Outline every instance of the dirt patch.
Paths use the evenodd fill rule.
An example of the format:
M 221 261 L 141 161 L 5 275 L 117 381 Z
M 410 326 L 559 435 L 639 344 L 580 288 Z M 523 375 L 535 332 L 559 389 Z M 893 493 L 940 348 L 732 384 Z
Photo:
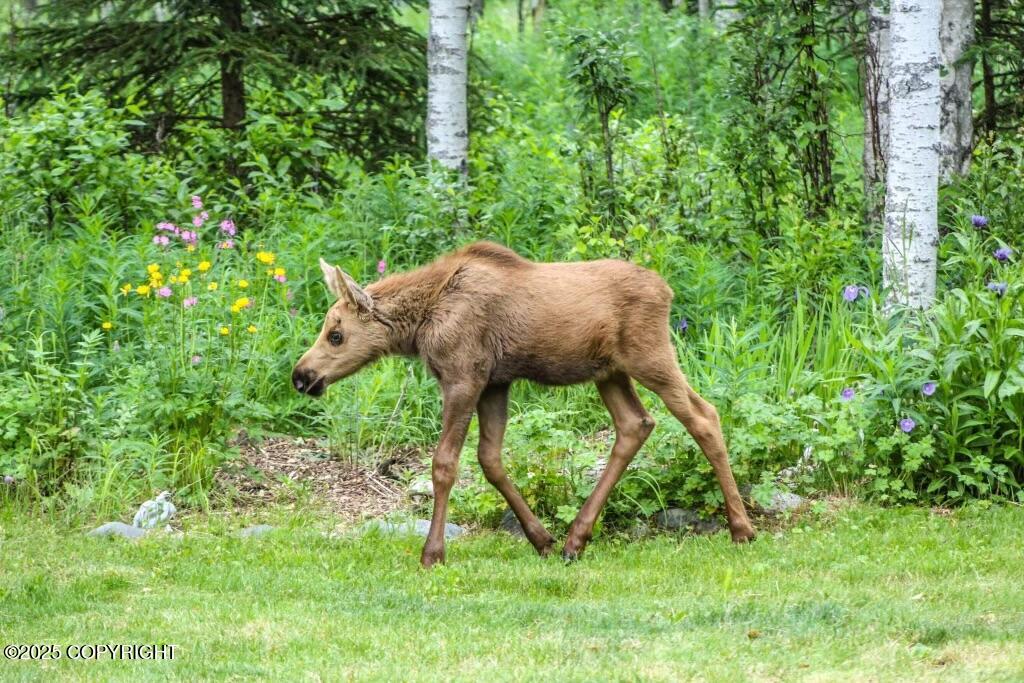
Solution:
M 253 508 L 275 503 L 308 499 L 350 520 L 383 516 L 409 505 L 404 482 L 424 470 L 421 452 L 415 449 L 394 453 L 380 465 L 369 466 L 336 458 L 323 443 L 316 440 L 285 437 L 274 437 L 259 441 L 251 441 L 243 435 L 236 442 L 240 449 L 240 456 L 221 468 L 215 477 L 218 488 L 225 493 L 235 508 Z

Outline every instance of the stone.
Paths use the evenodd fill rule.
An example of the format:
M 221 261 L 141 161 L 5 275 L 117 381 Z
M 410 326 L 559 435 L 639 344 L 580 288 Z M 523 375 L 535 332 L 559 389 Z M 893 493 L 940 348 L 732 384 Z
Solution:
M 414 536 L 427 537 L 431 520 L 418 519 L 405 521 L 392 521 L 377 519 L 366 521 L 359 529 L 363 534 L 376 532 L 385 535 Z M 448 522 L 445 526 L 445 539 L 451 540 L 465 533 L 465 528 Z
M 409 495 L 413 497 L 421 496 L 430 498 L 434 498 L 434 490 L 432 481 L 424 479 L 413 481 L 408 490 Z
M 800 506 L 805 502 L 804 498 L 796 494 L 789 492 L 777 492 L 773 494 L 769 504 L 765 507 L 765 511 L 774 514 L 790 511 Z
M 147 530 L 120 522 L 108 522 L 87 533 L 87 535 L 93 537 L 118 536 L 130 539 L 137 539 L 147 534 Z
M 259 524 L 242 529 L 236 533 L 239 538 L 259 538 L 275 530 L 275 527 L 267 524 Z
M 514 536 L 522 538 L 526 538 L 526 534 L 517 517 L 511 508 L 506 508 L 499 525 L 500 529 Z
M 686 531 L 701 535 L 707 535 L 717 533 L 723 526 L 715 519 L 706 520 L 696 511 L 677 508 L 670 508 L 659 512 L 654 517 L 655 526 L 662 529 L 672 531 Z

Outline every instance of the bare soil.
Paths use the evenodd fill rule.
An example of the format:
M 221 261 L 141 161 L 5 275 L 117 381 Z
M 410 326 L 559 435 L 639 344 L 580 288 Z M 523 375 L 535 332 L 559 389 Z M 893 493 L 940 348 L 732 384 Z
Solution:
M 239 458 L 224 465 L 216 476 L 217 485 L 235 508 L 249 509 L 265 507 L 269 503 L 291 502 L 304 499 L 312 501 L 349 520 L 383 516 L 409 506 L 405 482 L 424 470 L 423 455 L 418 449 L 411 448 L 392 454 L 380 464 L 370 465 L 338 458 L 321 441 L 294 437 L 273 437 L 258 441 L 253 441 L 243 434 L 235 441 L 241 450 Z

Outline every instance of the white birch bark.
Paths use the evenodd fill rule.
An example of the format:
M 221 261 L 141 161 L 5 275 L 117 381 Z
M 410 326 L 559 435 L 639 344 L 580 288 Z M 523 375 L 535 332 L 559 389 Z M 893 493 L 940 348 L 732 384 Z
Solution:
M 710 0 L 698 0 L 698 15 L 701 20 L 707 20 L 710 18 L 711 14 Z
M 865 194 L 870 208 L 868 213 L 873 221 L 879 220 L 884 199 L 884 188 L 889 130 L 889 87 L 887 79 L 888 67 L 886 63 L 890 55 L 889 19 L 885 7 L 885 0 L 868 0 L 867 6 L 868 21 L 864 60 L 864 135 L 863 162 Z
M 467 90 L 468 59 L 467 34 L 470 0 L 429 0 L 429 29 L 427 62 L 428 72 L 428 90 L 426 128 L 428 157 L 436 160 L 446 167 L 467 173 L 468 135 Z
M 916 308 L 927 308 L 934 301 L 938 236 L 937 215 L 939 148 L 939 71 L 940 67 L 939 48 L 940 0 L 892 0 L 890 16 L 890 134 L 886 184 L 885 224 L 882 247 L 884 284 L 888 292 L 888 304 L 898 303 Z
M 940 81 L 941 94 L 940 119 L 941 142 L 940 179 L 944 182 L 949 180 L 955 175 L 968 173 L 973 146 L 972 87 L 973 60 L 962 58 L 973 42 L 975 9 L 973 0 L 942 0 L 942 11 L 940 35 L 941 56 L 944 73 Z
M 737 0 L 715 0 L 714 5 L 714 23 L 719 29 L 724 30 L 741 16 L 740 11 L 736 9 Z

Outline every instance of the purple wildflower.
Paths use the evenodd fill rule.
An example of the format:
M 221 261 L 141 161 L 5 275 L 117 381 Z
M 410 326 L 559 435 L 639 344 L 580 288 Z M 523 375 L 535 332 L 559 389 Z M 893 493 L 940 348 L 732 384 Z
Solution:
M 991 282 L 987 285 L 987 289 L 993 292 L 998 296 L 1002 296 L 1006 294 L 1008 287 L 1007 283 L 1003 282 Z
M 159 246 L 167 246 L 169 243 L 169 237 L 165 235 L 154 235 L 153 239 L 153 243 Z
M 10 475 L 5 475 L 3 479 L 5 485 L 11 486 L 15 485 L 16 481 L 14 477 Z
M 935 394 L 938 385 L 934 382 L 929 381 L 923 384 L 921 388 L 921 392 L 924 396 L 929 397 Z
M 198 241 L 198 235 L 195 231 L 191 231 L 185 230 L 186 231 L 181 231 L 180 236 L 183 242 L 187 244 L 196 244 Z
M 183 302 L 183 307 L 187 309 L 192 307 L 196 305 L 198 300 L 196 296 L 185 298 Z
M 994 257 L 1000 262 L 1004 262 L 1009 260 L 1013 253 L 1012 249 L 1008 247 L 1000 247 L 993 252 Z
M 847 387 L 842 390 L 840 394 L 840 398 L 844 401 L 848 401 L 852 400 L 855 395 L 855 389 Z
M 202 360 L 202 356 L 198 355 L 193 355 L 191 358 L 191 364 L 194 365 L 199 365 Z
M 231 219 L 224 219 L 220 224 L 220 230 L 226 234 L 232 237 L 236 235 L 237 229 L 234 223 Z
M 168 222 L 161 222 L 156 224 L 156 229 L 161 231 L 172 232 L 176 234 L 179 232 L 179 228 L 175 224 Z
M 163 286 L 156 291 L 157 295 L 162 298 L 167 298 L 171 297 L 173 293 L 171 288 L 168 286 Z
M 191 203 L 193 207 L 198 210 L 203 208 L 202 198 L 198 195 L 193 195 L 191 198 Z
M 382 259 L 378 262 L 377 267 L 377 273 L 383 275 L 387 268 L 387 261 Z
M 676 329 L 681 333 L 685 333 L 688 329 L 688 322 L 687 318 L 683 317 L 679 321 L 676 326 Z
M 843 299 L 849 303 L 856 301 L 861 296 L 867 297 L 869 294 L 869 290 L 865 287 L 852 284 L 844 287 L 842 291 Z
M 987 226 L 989 221 L 987 217 L 982 215 L 971 215 L 971 221 L 974 227 L 978 228 L 982 228 Z
M 914 420 L 908 417 L 900 420 L 899 425 L 900 429 L 905 433 L 909 433 L 917 426 Z

